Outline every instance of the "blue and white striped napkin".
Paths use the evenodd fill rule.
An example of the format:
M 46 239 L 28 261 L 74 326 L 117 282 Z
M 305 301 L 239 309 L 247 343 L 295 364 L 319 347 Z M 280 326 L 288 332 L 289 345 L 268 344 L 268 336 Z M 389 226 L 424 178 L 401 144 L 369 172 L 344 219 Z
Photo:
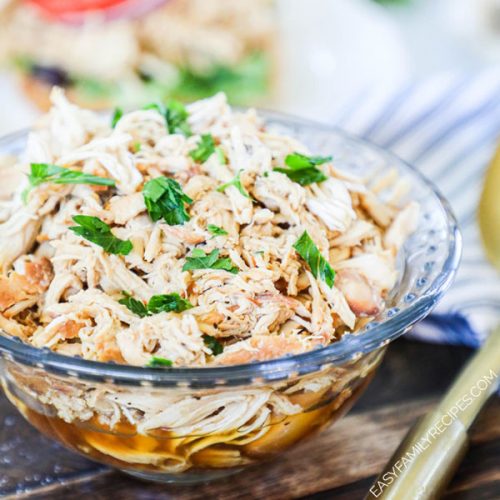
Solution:
M 430 342 L 461 344 L 475 347 L 479 345 L 491 329 L 500 319 L 500 276 L 486 260 L 481 246 L 476 219 L 476 212 L 482 185 L 484 171 L 494 153 L 497 141 L 500 137 L 500 70 L 489 70 L 476 75 L 444 75 L 412 83 L 391 92 L 366 92 L 356 96 L 332 121 L 338 126 L 390 150 L 417 168 L 434 182 L 451 203 L 461 227 L 464 243 L 463 259 L 454 284 L 431 316 L 412 331 L 413 336 Z

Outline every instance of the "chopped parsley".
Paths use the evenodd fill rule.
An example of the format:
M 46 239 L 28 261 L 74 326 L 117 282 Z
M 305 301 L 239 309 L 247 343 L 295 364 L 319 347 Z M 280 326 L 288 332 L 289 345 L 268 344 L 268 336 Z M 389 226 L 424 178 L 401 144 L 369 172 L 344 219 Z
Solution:
M 275 168 L 272 170 L 285 174 L 293 181 L 298 183 L 303 186 L 306 186 L 310 184 L 322 182 L 329 178 L 317 167 L 332 160 L 332 156 L 326 157 L 314 156 L 307 156 L 300 153 L 294 153 L 286 156 L 285 163 L 289 168 Z
M 73 221 L 79 225 L 68 228 L 76 234 L 102 247 L 107 252 L 112 254 L 127 255 L 129 254 L 133 247 L 131 240 L 122 240 L 113 235 L 111 231 L 110 226 L 97 217 L 82 215 L 77 215 L 72 217 Z
M 321 278 L 330 288 L 334 285 L 335 272 L 330 265 L 322 255 L 317 247 L 307 232 L 307 230 L 303 233 L 293 246 L 294 248 L 302 258 L 309 266 L 314 277 Z
M 114 112 L 112 116 L 111 123 L 111 127 L 114 128 L 115 128 L 118 122 L 122 117 L 123 116 L 123 112 L 122 108 L 115 108 Z
M 241 194 L 247 198 L 251 199 L 251 197 L 245 189 L 242 184 L 240 179 L 241 171 L 241 169 L 236 176 L 230 181 L 218 187 L 217 190 L 218 192 L 222 192 L 226 190 L 228 187 L 232 186 L 236 187 Z
M 172 225 L 183 224 L 190 219 L 189 215 L 186 210 L 185 204 L 192 204 L 192 199 L 185 194 L 180 185 L 176 180 L 165 177 L 158 177 L 147 182 L 144 186 L 143 191 L 143 195 L 146 207 L 151 219 L 155 222 L 163 218 L 167 224 Z
M 202 250 L 197 248 L 192 251 L 190 256 L 186 257 L 186 261 L 181 271 L 187 271 L 201 269 L 219 269 L 227 271 L 236 275 L 239 271 L 238 267 L 234 265 L 230 258 L 219 258 L 220 250 L 216 249 L 212 250 L 208 255 Z
M 195 162 L 204 163 L 215 151 L 215 143 L 212 134 L 203 134 L 196 148 L 188 153 Z
M 30 185 L 23 193 L 23 199 L 26 200 L 28 194 L 31 189 L 40 185 L 48 182 L 56 184 L 86 184 L 108 186 L 115 186 L 115 180 L 85 173 L 77 170 L 73 170 L 52 164 L 44 163 L 31 163 L 28 178 Z
M 193 307 L 189 300 L 183 298 L 177 293 L 157 295 L 153 295 L 147 304 L 145 304 L 141 301 L 133 298 L 128 292 L 123 292 L 123 298 L 118 301 L 120 304 L 124 305 L 135 314 L 141 317 L 145 317 L 162 312 L 182 312 Z
M 141 317 L 145 317 L 149 315 L 147 306 L 141 301 L 133 298 L 128 292 L 122 291 L 123 298 L 118 301 L 121 304 L 127 307 L 131 311 L 135 314 Z
M 208 224 L 207 229 L 213 236 L 221 236 L 226 235 L 229 233 L 227 231 L 220 227 L 216 225 L 212 224 Z
M 165 120 L 167 129 L 170 134 L 181 134 L 187 136 L 193 135 L 187 121 L 189 115 L 184 105 L 177 101 L 171 100 L 166 107 L 158 103 L 150 103 L 142 108 L 146 110 L 151 109 L 155 110 L 163 116 Z
M 225 156 L 224 152 L 220 146 L 219 146 L 215 148 L 215 151 L 220 164 L 224 165 L 227 164 L 227 160 Z
M 149 300 L 147 307 L 148 312 L 152 314 L 156 314 L 162 312 L 182 312 L 186 310 L 190 309 L 194 306 L 188 300 L 183 298 L 177 293 L 170 293 L 172 294 L 154 295 Z
M 140 142 L 137 141 L 133 143 L 132 148 L 135 153 L 137 153 L 141 151 L 142 146 Z
M 154 356 L 150 359 L 150 360 L 146 366 L 148 367 L 155 368 L 161 368 L 170 367 L 174 366 L 172 361 L 165 358 Z
M 204 336 L 203 334 L 203 339 L 206 346 L 211 350 L 213 355 L 215 356 L 221 354 L 223 351 L 223 345 L 214 337 L 207 334 L 205 334 Z

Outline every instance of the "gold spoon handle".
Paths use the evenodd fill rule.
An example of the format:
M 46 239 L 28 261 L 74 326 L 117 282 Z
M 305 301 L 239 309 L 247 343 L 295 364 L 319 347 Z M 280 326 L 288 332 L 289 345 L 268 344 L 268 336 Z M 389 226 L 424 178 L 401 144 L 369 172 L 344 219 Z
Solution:
M 439 498 L 439 493 L 445 488 L 462 459 L 467 448 L 468 440 L 467 431 L 487 400 L 499 386 L 500 364 L 500 327 L 498 327 L 466 366 L 436 409 L 419 419 L 407 435 L 371 488 L 365 499 L 390 499 L 399 500 L 403 498 L 420 499 Z

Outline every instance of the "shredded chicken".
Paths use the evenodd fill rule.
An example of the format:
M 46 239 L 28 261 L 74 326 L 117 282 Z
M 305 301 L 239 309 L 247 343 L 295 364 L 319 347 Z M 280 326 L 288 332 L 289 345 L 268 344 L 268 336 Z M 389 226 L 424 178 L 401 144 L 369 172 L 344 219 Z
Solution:
M 223 94 L 187 106 L 187 123 L 194 135 L 172 132 L 157 108 L 127 112 L 113 128 L 97 115 L 68 103 L 60 90 L 53 91 L 53 106 L 39 130 L 31 135 L 26 156 L 30 163 L 51 163 L 76 172 L 112 181 L 115 185 L 57 184 L 50 179 L 29 187 L 26 180 L 1 204 L 6 216 L 0 226 L 0 312 L 3 329 L 36 346 L 87 359 L 144 366 L 158 357 L 176 366 L 246 363 L 300 353 L 332 343 L 384 309 L 384 299 L 397 280 L 396 255 L 418 220 L 418 204 L 399 206 L 383 200 L 384 189 L 392 189 L 398 178 L 387 178 L 373 190 L 361 180 L 337 172 L 328 158 L 314 168 L 325 175 L 317 182 L 301 183 L 282 170 L 289 155 L 314 153 L 294 139 L 269 132 L 254 111 L 236 112 L 229 107 Z M 184 209 L 185 219 L 172 221 L 163 213 L 154 217 L 146 192 L 149 181 L 160 179 L 177 183 L 185 200 L 179 203 L 171 192 L 162 210 Z M 109 238 L 130 244 L 129 251 L 118 253 L 74 230 L 77 215 L 93 216 L 110 229 Z M 314 260 L 307 257 L 314 249 L 335 276 L 330 283 Z M 208 135 L 213 140 L 212 149 L 200 159 L 193 152 Z M 178 301 L 176 306 L 157 310 L 149 306 L 159 298 Z M 312 243 L 304 254 L 295 245 L 305 233 Z M 191 267 L 187 264 L 200 257 L 211 262 Z M 27 172 L 31 165 L 22 163 L 10 169 Z

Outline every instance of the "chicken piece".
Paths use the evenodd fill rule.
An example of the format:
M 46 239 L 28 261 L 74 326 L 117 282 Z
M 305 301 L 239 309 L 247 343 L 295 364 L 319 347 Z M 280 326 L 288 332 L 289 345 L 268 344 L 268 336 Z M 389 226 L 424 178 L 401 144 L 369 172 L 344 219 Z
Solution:
M 115 224 L 123 225 L 146 210 L 144 199 L 142 193 L 135 193 L 124 196 L 116 196 L 110 199 L 108 209 Z
M 336 286 L 343 294 L 350 308 L 356 316 L 360 317 L 375 316 L 382 310 L 383 302 L 377 289 L 369 284 L 368 280 L 357 271 L 350 269 L 346 269 L 337 272 L 336 279 Z
M 116 339 L 122 356 L 127 363 L 136 366 L 144 366 L 155 356 L 168 359 L 178 366 L 194 364 L 204 364 L 206 355 L 209 351 L 204 344 L 202 333 L 198 326 L 195 318 L 190 314 L 159 313 L 139 320 L 126 329 L 120 329 L 116 334 Z
M 304 188 L 298 184 L 293 182 L 284 174 L 277 172 L 269 172 L 266 177 L 258 177 L 253 188 L 252 193 L 254 197 L 272 211 L 278 211 L 291 221 L 296 224 L 300 223 L 299 212 L 306 202 L 306 192 Z
M 343 322 L 352 330 L 355 325 L 356 317 L 354 313 L 351 309 L 343 294 L 336 286 L 330 287 L 324 282 L 321 279 L 318 283 L 321 291 L 328 301 L 330 305 L 332 312 L 336 313 Z
M 222 354 L 218 355 L 215 359 L 215 364 L 220 365 L 235 365 L 268 360 L 290 355 L 298 354 L 306 351 L 313 346 L 308 346 L 305 342 L 297 337 L 288 336 L 264 335 L 256 335 L 247 340 L 244 340 L 225 348 Z
M 1 272 L 5 273 L 12 263 L 21 255 L 27 253 L 34 243 L 40 227 L 41 220 L 32 213 L 28 207 L 20 206 L 14 211 L 9 219 L 0 225 L 0 268 Z
M 360 245 L 363 240 L 370 238 L 372 238 L 378 234 L 378 230 L 376 226 L 365 220 L 358 219 L 353 222 L 349 228 L 349 231 L 343 233 L 330 240 L 331 247 L 350 247 Z
M 420 208 L 417 202 L 411 202 L 400 212 L 396 216 L 387 230 L 384 236 L 384 247 L 391 250 L 395 254 L 398 252 L 410 234 L 414 232 L 417 226 L 420 214 Z
M 356 218 L 356 214 L 352 207 L 351 197 L 344 183 L 338 179 L 331 178 L 319 184 L 316 183 L 309 186 L 306 203 L 309 210 L 323 221 L 326 226 L 332 231 L 337 231 L 344 233 Z
M 0 277 L 0 309 L 6 317 L 13 317 L 26 308 L 31 306 L 37 302 L 41 295 L 48 287 L 53 276 L 52 267 L 48 259 L 43 258 L 39 259 L 27 260 L 23 264 L 18 266 L 23 273 L 15 271 Z
M 361 205 L 379 226 L 386 228 L 391 222 L 394 216 L 395 211 L 390 207 L 382 202 L 376 195 L 369 191 L 367 191 L 360 195 L 360 199 Z
M 254 269 L 241 272 L 236 275 L 223 271 L 211 270 L 196 271 L 193 276 L 194 280 L 193 292 L 198 296 L 198 308 L 192 312 L 197 315 L 202 322 L 217 322 L 217 336 L 223 337 L 236 336 L 246 336 L 250 334 L 263 334 L 273 330 L 290 318 L 300 305 L 299 301 L 282 295 L 276 290 L 269 271 L 264 271 Z
M 381 252 L 377 254 L 371 253 L 363 253 L 342 262 L 337 262 L 335 267 L 337 271 L 344 270 L 353 270 L 365 277 L 367 281 L 377 289 L 379 294 L 391 290 L 396 283 L 397 275 L 392 256 L 386 252 Z

